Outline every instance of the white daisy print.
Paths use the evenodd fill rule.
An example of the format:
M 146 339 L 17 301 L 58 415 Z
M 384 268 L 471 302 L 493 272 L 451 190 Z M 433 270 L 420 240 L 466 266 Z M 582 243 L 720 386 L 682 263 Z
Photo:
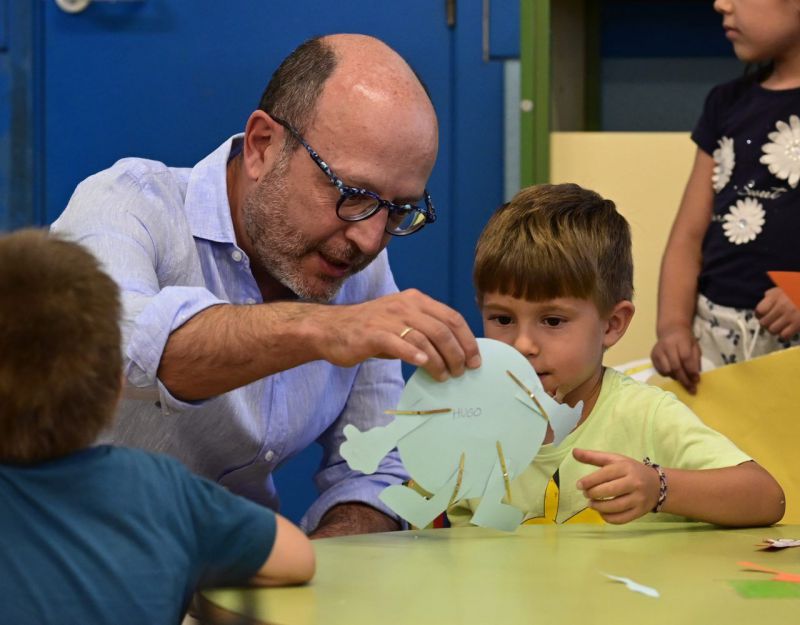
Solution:
M 739 245 L 752 241 L 761 233 L 765 220 L 765 212 L 760 202 L 753 198 L 747 197 L 737 201 L 735 205 L 730 206 L 729 211 L 724 217 L 723 229 L 726 236 L 731 243 Z
M 760 159 L 761 163 L 767 165 L 770 172 L 780 179 L 787 180 L 791 188 L 796 188 L 800 179 L 800 118 L 796 115 L 791 115 L 788 124 L 781 120 L 776 122 L 777 131 L 769 133 L 768 137 L 771 142 L 762 145 L 763 154 Z
M 719 147 L 713 152 L 713 158 L 716 164 L 713 170 L 712 180 L 714 191 L 717 193 L 722 190 L 729 181 L 730 177 L 735 165 L 734 143 L 732 138 L 726 137 L 722 137 L 718 142 Z

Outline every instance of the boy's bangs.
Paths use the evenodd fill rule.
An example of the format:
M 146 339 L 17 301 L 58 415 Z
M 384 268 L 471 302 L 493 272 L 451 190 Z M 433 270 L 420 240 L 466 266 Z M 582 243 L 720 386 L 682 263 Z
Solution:
M 591 300 L 595 295 L 596 281 L 596 272 L 591 270 L 593 264 L 585 258 L 571 258 L 563 254 L 548 254 L 546 249 L 529 246 L 525 253 L 509 254 L 502 254 L 488 262 L 481 263 L 474 276 L 476 289 L 480 293 L 496 293 L 530 301 L 540 301 L 562 297 L 572 297 Z

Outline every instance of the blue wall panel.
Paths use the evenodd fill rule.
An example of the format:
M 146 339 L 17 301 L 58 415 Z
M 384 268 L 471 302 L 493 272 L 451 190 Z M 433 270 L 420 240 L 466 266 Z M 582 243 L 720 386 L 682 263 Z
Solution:
M 43 215 L 40 190 L 35 181 L 41 172 L 40 126 L 39 101 L 37 97 L 41 92 L 40 69 L 40 33 L 38 29 L 40 14 L 39 2 L 12 2 L 0 0 L 0 29 L 5 34 L 0 52 L 0 231 L 15 229 L 25 225 L 40 223 Z
M 458 26 L 454 34 L 454 69 L 451 156 L 454 183 L 452 196 L 453 214 L 457 219 L 450 231 L 452 256 L 452 290 L 449 300 L 466 318 L 477 335 L 482 336 L 482 325 L 475 301 L 471 277 L 475 243 L 488 218 L 503 200 L 503 148 L 504 130 L 503 105 L 503 67 L 500 62 L 483 61 L 481 43 L 482 21 L 480 12 L 475 10 L 471 3 L 459 2 Z

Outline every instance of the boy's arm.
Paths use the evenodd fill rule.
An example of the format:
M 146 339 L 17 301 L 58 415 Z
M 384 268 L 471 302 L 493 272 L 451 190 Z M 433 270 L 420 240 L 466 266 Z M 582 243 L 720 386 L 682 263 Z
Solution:
M 675 378 L 693 394 L 696 390 L 700 369 L 700 350 L 692 331 L 697 295 L 697 283 L 702 261 L 702 241 L 709 226 L 712 214 L 713 198 L 712 177 L 714 166 L 714 159 L 698 147 L 693 167 L 662 259 L 659 287 L 657 325 L 657 342 L 651 353 L 652 362 L 659 373 Z
M 736 466 L 718 469 L 694 470 L 664 469 L 669 491 L 661 511 L 723 526 L 740 527 L 773 525 L 783 517 L 785 509 L 785 496 L 779 484 L 766 470 L 752 460 Z M 654 473 L 652 468 L 645 467 Z
M 782 489 L 767 471 L 754 462 L 750 461 L 735 466 L 717 469 L 689 470 L 662 468 L 666 478 L 667 489 L 666 496 L 660 511 L 718 525 L 736 527 L 771 525 L 779 521 L 784 514 L 785 500 Z M 597 471 L 580 479 L 577 486 L 589 500 L 589 506 L 598 511 L 607 522 L 618 524 L 630 522 L 652 511 L 659 501 L 660 485 L 658 472 L 652 467 L 624 455 L 580 449 L 573 449 L 573 455 L 578 461 L 600 467 Z
M 250 579 L 250 583 L 257 586 L 275 586 L 305 583 L 311 579 L 315 571 L 315 555 L 310 541 L 302 531 L 292 523 L 280 515 L 276 513 L 276 533 L 273 546 L 268 557 L 256 574 Z

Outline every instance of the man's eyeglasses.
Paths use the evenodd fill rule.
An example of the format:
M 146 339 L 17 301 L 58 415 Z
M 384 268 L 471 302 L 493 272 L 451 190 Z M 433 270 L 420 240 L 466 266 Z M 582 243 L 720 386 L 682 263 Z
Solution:
M 414 233 L 428 223 L 433 223 L 436 219 L 436 214 L 430 195 L 425 189 L 423 198 L 425 207 L 410 203 L 399 204 L 383 199 L 375 193 L 369 190 L 345 185 L 291 124 L 271 114 L 271 118 L 289 131 L 292 135 L 306 150 L 312 159 L 337 189 L 340 195 L 336 205 L 337 216 L 344 221 L 352 222 L 364 220 L 369 218 L 385 207 L 389 214 L 385 229 L 388 234 L 396 236 L 405 236 Z

